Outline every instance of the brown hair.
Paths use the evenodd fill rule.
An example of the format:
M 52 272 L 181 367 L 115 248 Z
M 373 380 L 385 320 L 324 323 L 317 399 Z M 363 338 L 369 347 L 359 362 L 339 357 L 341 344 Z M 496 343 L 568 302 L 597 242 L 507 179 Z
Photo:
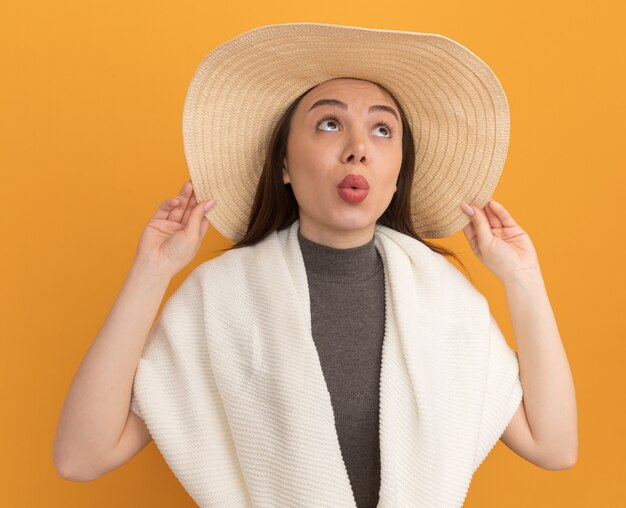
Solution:
M 298 96 L 284 112 L 275 127 L 270 140 L 266 157 L 256 190 L 249 216 L 247 230 L 243 238 L 232 246 L 222 251 L 253 245 L 261 241 L 273 231 L 283 229 L 291 225 L 299 216 L 299 207 L 290 183 L 285 184 L 282 179 L 283 160 L 286 155 L 290 121 L 297 106 L 304 96 L 316 86 L 316 85 Z M 397 184 L 397 189 L 384 213 L 375 222 L 388 227 L 412 237 L 441 255 L 453 257 L 465 268 L 462 262 L 455 253 L 443 247 L 431 243 L 421 238 L 414 230 L 410 217 L 411 189 L 414 175 L 415 159 L 414 141 L 410 125 L 402 109 L 393 95 L 382 85 L 375 83 L 394 101 L 400 113 L 403 127 L 402 146 L 402 161 Z

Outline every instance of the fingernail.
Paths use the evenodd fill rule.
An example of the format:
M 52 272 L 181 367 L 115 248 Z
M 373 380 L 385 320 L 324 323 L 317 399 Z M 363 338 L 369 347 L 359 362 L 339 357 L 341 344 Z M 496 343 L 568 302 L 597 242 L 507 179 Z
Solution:
M 471 207 L 465 203 L 461 203 L 461 206 L 463 210 L 467 215 L 471 216 L 475 213 L 472 207 Z
M 215 197 L 204 204 L 203 207 L 204 211 L 208 211 L 213 205 L 216 201 Z

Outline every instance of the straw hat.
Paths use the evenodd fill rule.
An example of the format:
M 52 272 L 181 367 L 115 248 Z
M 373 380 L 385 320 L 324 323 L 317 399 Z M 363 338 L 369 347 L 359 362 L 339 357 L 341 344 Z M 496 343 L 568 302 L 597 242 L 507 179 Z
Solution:
M 442 35 L 316 23 L 286 23 L 254 28 L 215 48 L 200 63 L 190 83 L 184 103 L 183 122 L 184 151 L 197 200 L 217 198 L 217 206 L 211 210 L 210 222 L 221 234 L 235 242 L 243 237 L 272 130 L 288 105 L 312 86 L 337 77 L 352 77 L 377 82 L 394 94 L 412 127 L 416 150 L 416 167 L 412 192 L 411 215 L 416 232 L 423 238 L 448 237 L 463 228 L 470 220 L 459 206 L 462 201 L 484 206 L 491 196 L 501 175 L 508 147 L 510 122 L 506 96 L 495 74 L 480 58 L 460 44 Z

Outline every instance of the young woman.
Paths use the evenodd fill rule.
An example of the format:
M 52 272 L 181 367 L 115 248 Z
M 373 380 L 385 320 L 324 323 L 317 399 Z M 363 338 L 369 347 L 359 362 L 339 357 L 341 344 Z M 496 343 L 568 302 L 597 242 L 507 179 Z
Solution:
M 487 66 L 462 46 L 442 36 L 329 25 L 299 23 L 256 28 L 215 49 L 197 70 L 186 98 L 184 118 L 185 151 L 191 175 L 176 198 L 163 202 L 141 236 L 135 263 L 109 317 L 76 375 L 62 414 L 55 442 L 55 463 L 61 475 L 74 480 L 94 479 L 126 462 L 153 438 L 179 480 L 200 506 L 462 506 L 474 472 L 499 439 L 525 459 L 547 469 L 564 469 L 575 464 L 577 449 L 576 411 L 572 378 L 541 277 L 538 258 L 529 238 L 503 206 L 490 198 L 502 169 L 508 141 L 508 112 L 503 91 Z M 483 297 L 445 257 L 456 255 L 423 239 L 447 236 L 462 228 L 475 254 L 504 284 L 520 353 L 509 348 Z M 150 331 L 169 280 L 194 258 L 209 227 L 208 210 L 213 226 L 236 243 L 225 253 L 197 267 L 170 298 Z

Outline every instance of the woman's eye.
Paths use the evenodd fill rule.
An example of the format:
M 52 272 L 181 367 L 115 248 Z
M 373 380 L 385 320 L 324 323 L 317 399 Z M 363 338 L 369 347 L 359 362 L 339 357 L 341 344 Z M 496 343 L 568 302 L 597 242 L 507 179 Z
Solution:
M 328 123 L 332 130 L 333 127 L 337 127 L 337 124 L 334 118 L 323 118 L 318 121 L 318 126 L 324 123 Z
M 382 129 L 382 131 L 386 134 L 382 137 L 391 137 L 391 129 L 388 127 L 384 125 L 380 125 L 375 128 L 377 129 Z

